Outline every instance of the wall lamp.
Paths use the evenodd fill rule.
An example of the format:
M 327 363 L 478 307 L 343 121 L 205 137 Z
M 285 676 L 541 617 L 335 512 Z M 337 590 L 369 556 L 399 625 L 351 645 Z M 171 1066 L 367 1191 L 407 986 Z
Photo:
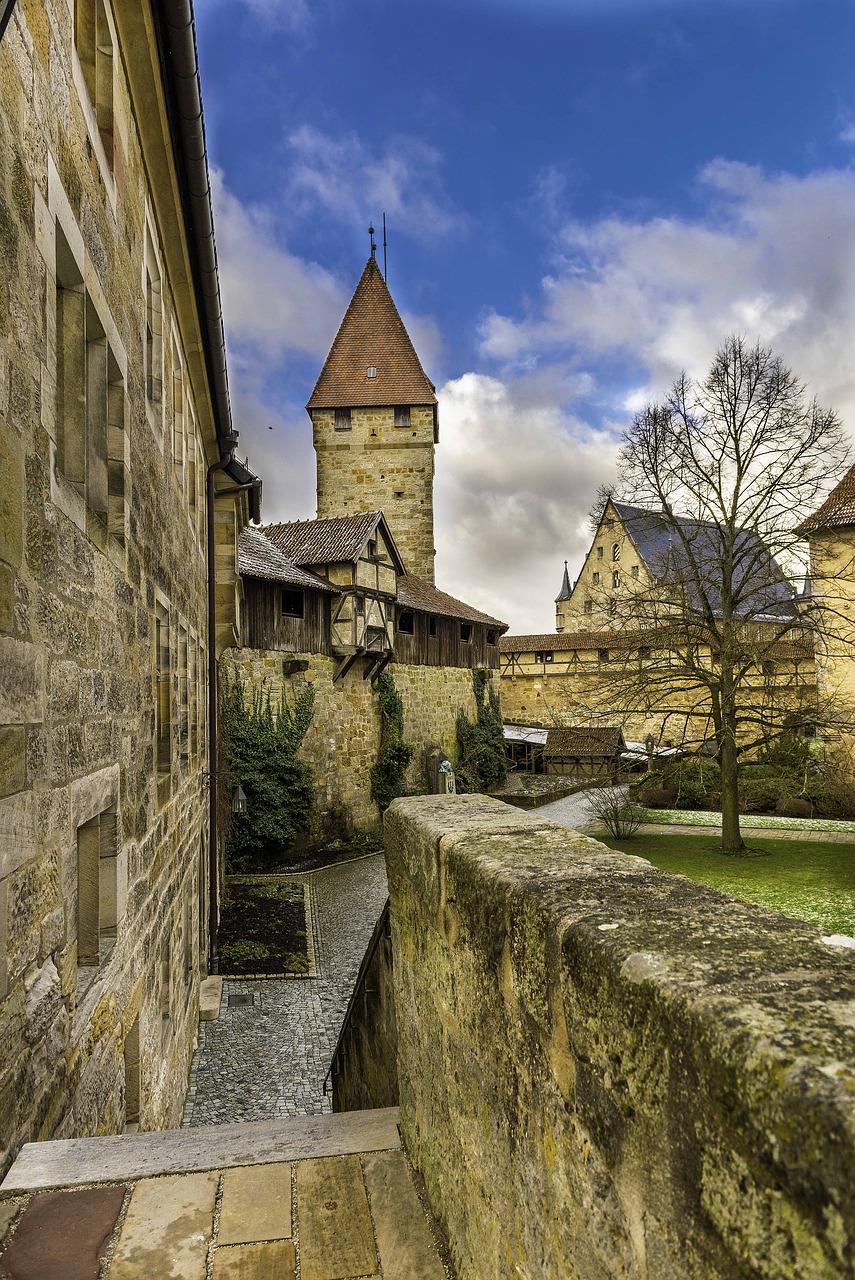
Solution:
M 245 813 L 247 808 L 247 797 L 238 781 L 232 791 L 231 803 L 232 813 L 236 815 Z M 202 775 L 203 785 L 210 790 L 217 784 L 219 779 L 224 779 L 230 782 L 235 780 L 230 771 L 205 771 Z

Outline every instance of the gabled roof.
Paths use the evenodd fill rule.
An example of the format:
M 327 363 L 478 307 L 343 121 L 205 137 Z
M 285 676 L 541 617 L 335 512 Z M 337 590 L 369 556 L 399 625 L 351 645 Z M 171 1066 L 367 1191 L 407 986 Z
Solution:
M 576 756 L 611 757 L 626 749 L 626 745 L 621 727 L 573 727 L 549 729 L 544 754 L 548 756 Z
M 367 263 L 341 324 L 306 409 L 357 406 L 431 405 L 436 403 L 435 387 L 426 376 L 373 254 Z M 369 367 L 376 369 L 376 377 L 368 378 Z
M 692 553 L 705 580 L 705 595 L 714 609 L 721 606 L 718 585 L 721 575 L 721 536 L 715 522 L 680 516 L 675 518 L 680 531 L 663 514 L 611 500 L 656 584 L 678 581 L 687 573 L 692 575 L 680 530 L 691 544 Z M 747 577 L 743 584 L 744 611 L 756 617 L 762 615 L 785 615 L 797 613 L 793 588 L 755 530 L 743 529 L 737 533 L 736 544 L 737 557 L 746 567 Z M 691 591 L 691 575 L 686 584 Z
M 564 571 L 561 589 L 556 599 L 556 603 L 570 599 L 572 595 L 572 589 L 569 578 L 568 567 L 568 561 L 564 560 Z
M 398 579 L 398 605 L 403 608 L 446 616 L 472 622 L 482 623 L 499 630 L 507 630 L 507 624 L 483 613 L 440 590 L 425 580 L 415 575 L 406 575 Z
M 308 566 L 355 561 L 366 544 L 379 528 L 392 554 L 394 567 L 400 575 L 404 572 L 403 563 L 382 512 L 365 512 L 347 516 L 293 522 L 264 526 L 263 531 L 267 538 L 287 557 L 300 566 Z
M 244 576 L 282 583 L 293 587 L 310 589 L 337 595 L 336 590 L 323 580 L 301 569 L 274 545 L 261 529 L 248 527 L 241 531 L 238 541 L 238 552 L 239 572 Z
M 806 518 L 799 527 L 798 532 L 803 533 L 836 527 L 855 526 L 855 467 L 853 465 L 815 513 Z

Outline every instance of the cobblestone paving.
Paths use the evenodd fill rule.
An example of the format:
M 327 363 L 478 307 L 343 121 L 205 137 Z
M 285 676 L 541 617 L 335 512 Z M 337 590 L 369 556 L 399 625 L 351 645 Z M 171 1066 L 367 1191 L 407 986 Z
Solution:
M 330 1112 L 330 1102 L 323 1092 L 323 1084 L 362 958 L 387 896 L 384 856 L 380 854 L 293 878 L 297 881 L 311 881 L 313 926 L 318 976 L 313 978 L 225 980 L 219 1020 L 200 1023 L 199 1043 L 193 1062 L 183 1124 L 191 1126 Z M 254 1004 L 228 1007 L 229 994 L 252 993 Z

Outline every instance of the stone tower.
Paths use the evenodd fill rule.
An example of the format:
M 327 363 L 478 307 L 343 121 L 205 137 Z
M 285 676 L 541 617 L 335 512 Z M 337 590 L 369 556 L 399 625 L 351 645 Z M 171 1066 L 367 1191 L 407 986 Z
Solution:
M 425 373 L 372 252 L 340 326 L 306 409 L 313 422 L 313 440 L 317 462 L 317 514 L 319 519 L 382 509 L 408 571 L 434 583 L 434 534 L 433 501 L 434 448 L 439 436 L 435 389 Z

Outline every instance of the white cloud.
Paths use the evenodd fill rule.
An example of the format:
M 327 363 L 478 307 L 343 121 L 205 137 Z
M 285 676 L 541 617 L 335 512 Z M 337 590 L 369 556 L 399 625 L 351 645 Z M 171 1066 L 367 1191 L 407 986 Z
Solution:
M 289 29 L 303 28 L 308 22 L 310 14 L 307 0 L 243 0 L 249 9 L 267 25 Z
M 416 138 L 399 136 L 391 139 L 381 154 L 372 154 L 354 132 L 335 138 L 305 124 L 290 135 L 289 142 L 295 157 L 289 176 L 291 193 L 313 207 L 320 204 L 330 213 L 352 225 L 356 217 L 367 223 L 373 219 L 377 227 L 385 210 L 390 230 L 403 232 L 419 239 L 431 239 L 459 233 L 467 226 L 467 219 L 453 207 L 443 188 L 441 175 L 442 157 L 439 151 Z
M 663 217 L 641 221 L 612 217 L 591 223 L 567 222 L 559 237 L 556 270 L 543 280 L 540 301 L 522 320 L 492 313 L 483 324 L 483 355 L 512 366 L 524 360 L 542 363 L 569 349 L 588 364 L 617 359 L 635 367 L 634 386 L 624 387 L 616 404 L 631 407 L 641 365 L 645 384 L 659 392 L 681 368 L 702 373 L 723 336 L 735 330 L 778 350 L 823 402 L 836 406 L 855 429 L 855 368 L 850 357 L 855 337 L 855 172 L 831 169 L 803 177 L 771 175 L 758 168 L 717 159 L 701 172 L 699 189 L 707 208 L 701 219 Z
M 436 507 L 437 581 L 441 587 L 511 624 L 515 631 L 554 630 L 553 600 L 560 586 L 564 558 L 579 558 L 588 539 L 587 514 L 599 486 L 610 477 L 614 464 L 616 439 L 606 431 L 594 431 L 558 407 L 567 390 L 566 373 L 557 372 L 551 379 L 517 379 L 510 383 L 472 371 L 440 388 L 440 444 L 437 451 Z
M 290 350 L 325 357 L 349 299 L 344 284 L 326 270 L 295 255 L 278 243 L 274 218 L 264 207 L 244 205 L 227 189 L 221 173 L 215 170 L 212 175 L 219 267 L 227 332 L 230 342 L 248 346 L 271 362 Z
M 847 143 L 855 143 L 855 123 L 850 122 L 842 129 L 838 136 L 840 141 Z

